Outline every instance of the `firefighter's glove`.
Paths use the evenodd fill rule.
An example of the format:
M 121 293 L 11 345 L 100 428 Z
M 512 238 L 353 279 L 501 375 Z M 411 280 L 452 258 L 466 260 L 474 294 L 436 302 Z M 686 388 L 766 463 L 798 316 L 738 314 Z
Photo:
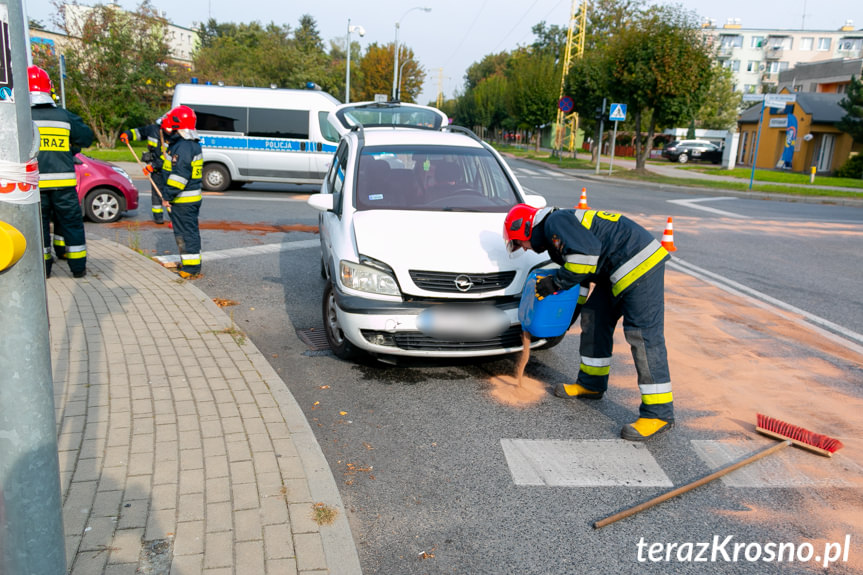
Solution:
M 559 288 L 556 283 L 553 275 L 537 278 L 535 291 L 537 299 L 540 300 L 559 291 Z
M 154 172 L 154 168 L 150 165 L 148 164 L 143 167 L 143 172 L 145 176 L 148 176 Z
M 127 132 L 121 132 L 119 137 L 122 142 L 128 144 L 129 142 L 129 133 Z

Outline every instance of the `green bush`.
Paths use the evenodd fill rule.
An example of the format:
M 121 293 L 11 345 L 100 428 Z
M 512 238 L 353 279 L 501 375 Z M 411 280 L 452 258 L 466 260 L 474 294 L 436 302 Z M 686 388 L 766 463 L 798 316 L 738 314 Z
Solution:
M 837 170 L 835 175 L 838 177 L 859 179 L 863 177 L 863 154 L 858 154 L 848 159 L 846 163 Z

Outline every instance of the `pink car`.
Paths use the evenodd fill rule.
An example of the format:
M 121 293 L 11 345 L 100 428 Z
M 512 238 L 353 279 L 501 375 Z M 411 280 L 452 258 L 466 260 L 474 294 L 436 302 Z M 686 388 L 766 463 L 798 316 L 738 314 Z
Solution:
M 118 220 L 125 211 L 138 209 L 138 191 L 128 174 L 121 168 L 107 162 L 89 157 L 78 152 L 76 159 L 77 192 L 85 215 L 89 220 L 98 223 L 109 223 Z

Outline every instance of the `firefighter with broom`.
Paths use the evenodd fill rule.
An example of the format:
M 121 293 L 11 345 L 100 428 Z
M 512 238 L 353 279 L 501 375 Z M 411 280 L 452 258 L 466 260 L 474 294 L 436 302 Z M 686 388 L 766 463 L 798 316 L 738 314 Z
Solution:
M 161 133 L 161 117 L 155 123 L 124 131 L 120 135 L 120 140 L 128 146 L 131 141 L 146 141 L 148 151 L 141 155 L 141 160 L 144 164 L 143 173 L 151 179 L 153 183 L 151 190 L 151 208 L 153 221 L 161 226 L 164 222 L 164 208 L 158 191 L 164 183 L 164 174 L 162 167 L 164 160 L 164 148 Z
M 186 279 L 194 279 L 200 277 L 201 267 L 201 241 L 198 218 L 202 200 L 201 187 L 203 163 L 202 151 L 196 131 L 196 117 L 194 111 L 187 106 L 181 105 L 172 109 L 162 118 L 161 127 L 167 135 L 166 139 L 168 144 L 163 163 L 164 181 L 161 188 L 162 206 L 170 211 L 174 234 L 180 253 L 179 275 Z
M 504 238 L 511 253 L 519 249 L 548 252 L 550 259 L 560 266 L 554 273 L 537 280 L 535 297 L 542 298 L 560 291 L 593 284 L 592 291 L 581 309 L 580 370 L 575 384 L 558 383 L 553 390 L 556 396 L 566 398 L 600 399 L 607 389 L 612 354 L 613 334 L 618 321 L 622 318 L 625 338 L 631 348 L 641 394 L 639 419 L 622 427 L 621 436 L 629 441 L 644 441 L 671 429 L 674 425 L 673 400 L 664 334 L 664 264 L 670 257 L 668 251 L 644 228 L 625 216 L 596 210 L 544 208 L 540 209 L 519 203 L 511 209 L 505 219 Z

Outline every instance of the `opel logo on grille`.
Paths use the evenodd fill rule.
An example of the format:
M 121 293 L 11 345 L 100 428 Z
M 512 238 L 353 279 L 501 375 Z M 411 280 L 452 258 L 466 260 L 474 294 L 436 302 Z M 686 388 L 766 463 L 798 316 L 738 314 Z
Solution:
M 470 277 L 470 276 L 462 274 L 456 277 L 454 283 L 457 289 L 461 292 L 467 292 L 473 287 L 474 283 Z

